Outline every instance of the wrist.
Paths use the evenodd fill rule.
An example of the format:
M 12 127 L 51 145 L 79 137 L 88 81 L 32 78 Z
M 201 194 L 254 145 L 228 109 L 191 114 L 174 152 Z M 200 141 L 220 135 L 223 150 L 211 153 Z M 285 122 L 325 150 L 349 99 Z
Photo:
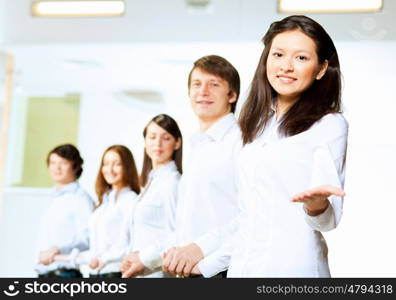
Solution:
M 304 206 L 304 208 L 306 212 L 309 216 L 316 216 L 321 214 L 325 212 L 329 206 L 330 204 L 330 203 L 327 198 L 326 200 L 323 205 L 324 206 L 319 207 L 315 207 L 315 208 Z

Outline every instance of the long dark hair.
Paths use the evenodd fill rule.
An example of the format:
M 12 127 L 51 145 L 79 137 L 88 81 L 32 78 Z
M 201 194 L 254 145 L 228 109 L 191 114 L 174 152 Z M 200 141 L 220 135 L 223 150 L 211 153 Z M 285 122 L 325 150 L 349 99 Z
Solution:
M 152 123 L 156 124 L 165 130 L 174 137 L 176 141 L 180 138 L 181 140 L 181 144 L 179 148 L 173 152 L 172 157 L 180 174 L 182 174 L 182 136 L 181 132 L 177 123 L 173 118 L 168 115 L 164 114 L 160 114 L 151 119 L 143 130 L 143 135 L 145 139 L 147 132 L 148 126 Z M 146 185 L 148 178 L 149 173 L 153 168 L 151 159 L 144 150 L 144 157 L 142 169 L 140 179 L 140 183 L 143 188 Z
M 247 99 L 243 106 L 239 119 L 244 144 L 251 143 L 264 129 L 269 119 L 273 114 L 271 107 L 273 100 L 277 95 L 276 91 L 271 86 L 267 77 L 266 63 L 274 37 L 280 33 L 293 30 L 299 30 L 311 38 L 316 43 L 316 51 L 320 65 L 328 60 L 328 67 L 326 72 L 320 80 L 315 80 L 307 90 L 303 92 L 298 101 L 293 104 L 283 116 L 279 128 L 279 132 L 285 136 L 292 136 L 307 130 L 317 121 L 326 114 L 334 112 L 340 112 L 341 108 L 341 76 L 338 55 L 336 49 L 332 40 L 322 26 L 315 21 L 305 16 L 299 15 L 287 17 L 280 21 L 272 23 L 269 29 L 262 40 L 265 46 L 257 67 L 250 89 Z
M 125 187 L 130 187 L 135 193 L 139 194 L 140 190 L 138 174 L 133 156 L 130 150 L 126 147 L 122 145 L 113 145 L 106 149 L 102 157 L 100 166 L 96 181 L 96 188 L 95 188 L 97 196 L 98 196 L 99 206 L 103 203 L 103 195 L 111 189 L 111 185 L 107 183 L 103 175 L 102 170 L 103 165 L 105 156 L 107 152 L 112 151 L 116 152 L 120 156 L 121 160 L 122 168 L 123 172 L 122 177 L 122 185 Z

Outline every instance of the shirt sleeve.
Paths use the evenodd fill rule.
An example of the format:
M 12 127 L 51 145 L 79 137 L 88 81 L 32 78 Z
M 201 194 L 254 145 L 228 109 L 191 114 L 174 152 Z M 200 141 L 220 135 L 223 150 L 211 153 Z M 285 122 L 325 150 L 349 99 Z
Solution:
M 209 255 L 204 257 L 198 264 L 198 268 L 203 276 L 206 278 L 212 277 L 223 271 L 227 270 L 230 264 L 230 260 L 231 260 L 233 240 L 231 239 L 223 243 L 221 247 Z
M 93 257 L 91 252 L 88 250 L 80 252 L 77 248 L 74 248 L 71 252 L 69 256 L 71 266 L 78 267 L 81 265 L 85 264 L 89 264 L 90 261 L 92 257 Z
M 314 152 L 313 165 L 310 183 L 310 188 L 317 187 L 323 185 L 330 185 L 341 188 L 343 189 L 345 177 L 345 164 L 347 140 L 347 127 L 339 133 L 339 134 L 317 148 Z M 317 216 L 310 216 L 306 213 L 304 213 L 305 219 L 307 223 L 312 229 L 323 232 L 334 229 L 338 224 L 341 218 L 343 203 L 343 197 L 331 196 L 329 198 L 330 205 L 323 213 Z
M 239 225 L 243 208 L 243 203 L 242 198 L 238 195 L 242 184 L 240 180 L 238 169 L 238 161 L 240 152 L 242 148 L 242 143 L 240 138 L 235 141 L 233 148 L 233 158 L 234 166 L 233 171 L 230 175 L 233 179 L 233 184 L 235 188 L 234 192 L 235 192 L 237 198 L 237 202 L 239 213 L 233 218 L 229 222 L 222 226 L 214 229 L 201 236 L 193 242 L 200 247 L 204 255 L 207 256 L 213 252 L 217 251 L 222 246 L 224 242 L 232 238 L 238 230 Z

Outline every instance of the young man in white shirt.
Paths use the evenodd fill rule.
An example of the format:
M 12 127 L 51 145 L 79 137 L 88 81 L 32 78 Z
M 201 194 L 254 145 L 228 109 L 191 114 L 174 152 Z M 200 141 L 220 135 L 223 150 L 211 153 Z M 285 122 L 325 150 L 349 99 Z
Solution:
M 38 250 L 37 257 L 38 263 L 35 267 L 39 277 L 47 278 L 52 277 L 68 278 L 75 277 L 82 277 L 81 272 L 69 263 L 58 262 L 54 261 L 55 255 L 60 254 L 68 254 L 73 248 L 77 248 L 81 250 L 88 248 L 88 242 L 85 238 L 88 231 L 88 219 L 94 207 L 94 202 L 87 192 L 81 188 L 77 180 L 80 176 L 83 170 L 83 161 L 77 148 L 69 143 L 55 148 L 47 155 L 47 163 L 50 174 L 55 184 L 53 191 L 53 198 L 44 212 L 41 218 L 38 236 L 37 249 Z
M 185 165 L 185 170 L 180 182 L 177 213 L 176 218 L 176 241 L 177 247 L 170 248 L 163 257 L 163 270 L 172 274 L 182 274 L 186 277 L 190 276 L 192 269 L 202 257 L 210 254 L 210 246 L 200 242 L 200 238 L 215 229 L 219 229 L 236 217 L 239 211 L 237 200 L 236 173 L 236 160 L 242 145 L 240 131 L 234 113 L 240 90 L 240 79 L 237 71 L 227 60 L 218 56 L 213 55 L 203 57 L 195 62 L 188 79 L 189 95 L 193 111 L 198 118 L 200 130 L 193 138 L 191 146 L 191 154 Z
M 226 60 L 219 56 L 212 55 L 200 58 L 194 64 L 188 78 L 189 96 L 193 110 L 198 117 L 200 130 L 192 139 L 190 157 L 183 167 L 184 171 L 179 186 L 178 199 L 176 217 L 175 247 L 170 248 L 163 257 L 163 270 L 172 274 L 181 273 L 186 277 L 190 275 L 192 269 L 198 261 L 211 252 L 211 245 L 203 238 L 209 232 L 219 229 L 236 217 L 239 211 L 237 200 L 236 177 L 236 159 L 242 146 L 240 131 L 234 113 L 240 90 L 240 79 L 237 70 Z M 130 277 L 139 275 L 145 267 L 132 255 L 125 263 L 130 265 L 129 269 L 123 272 L 123 277 Z

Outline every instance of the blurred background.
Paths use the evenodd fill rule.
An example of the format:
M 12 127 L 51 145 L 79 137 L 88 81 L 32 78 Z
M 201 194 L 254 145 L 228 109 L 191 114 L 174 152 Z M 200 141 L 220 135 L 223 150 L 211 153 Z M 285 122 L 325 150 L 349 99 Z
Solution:
M 40 1 L 26 0 L 0 0 L 0 277 L 33 277 L 35 243 L 39 218 L 49 200 L 51 181 L 48 175 L 45 159 L 49 150 L 62 143 L 71 142 L 78 146 L 85 161 L 80 184 L 94 197 L 94 185 L 102 152 L 111 144 L 125 144 L 133 151 L 139 170 L 143 159 L 143 127 L 157 113 L 167 113 L 179 122 L 186 142 L 196 129 L 196 120 L 190 108 L 187 92 L 187 77 L 194 61 L 203 55 L 218 54 L 229 60 L 241 73 L 242 91 L 237 110 L 241 108 L 263 48 L 261 40 L 271 23 L 295 12 L 281 12 L 278 0 L 131 0 L 119 1 L 124 10 L 117 16 L 100 16 L 97 12 L 92 16 L 75 15 L 71 17 L 65 15 L 66 9 L 56 16 L 40 16 L 37 6 Z M 347 161 L 346 194 L 343 219 L 337 229 L 324 235 L 328 242 L 331 271 L 334 277 L 396 277 L 396 198 L 393 188 L 396 184 L 396 116 L 395 76 L 396 68 L 396 1 L 382 0 L 378 10 L 366 11 L 297 12 L 310 16 L 323 25 L 335 42 L 339 54 L 343 76 L 343 92 L 344 112 L 350 126 Z M 294 0 L 294 6 L 303 9 L 306 1 Z M 344 0 L 346 4 L 366 1 Z M 328 0 L 315 1 L 327 5 Z

